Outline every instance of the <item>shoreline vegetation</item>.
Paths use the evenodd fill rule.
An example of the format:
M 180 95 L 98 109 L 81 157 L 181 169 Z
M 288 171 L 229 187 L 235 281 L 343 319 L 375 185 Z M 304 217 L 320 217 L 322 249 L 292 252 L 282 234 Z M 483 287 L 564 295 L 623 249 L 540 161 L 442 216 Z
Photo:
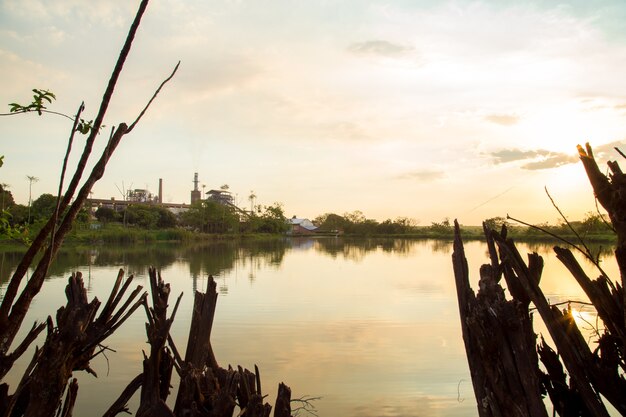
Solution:
M 177 227 L 149 229 L 119 224 L 98 225 L 95 229 L 86 223 L 76 225 L 67 237 L 65 243 L 71 245 L 126 244 L 168 242 L 201 242 L 243 240 L 272 240 L 288 238 L 325 238 L 332 237 L 355 238 L 385 238 L 454 240 L 454 229 L 429 226 L 414 226 L 401 232 L 392 233 L 367 230 L 336 233 L 330 232 L 322 232 L 314 234 L 286 234 L 282 232 L 256 232 L 252 233 L 238 232 L 208 233 Z M 589 243 L 600 243 L 614 244 L 617 236 L 609 230 L 596 230 L 589 232 L 582 230 L 573 231 L 567 227 L 541 225 L 542 230 L 524 226 L 514 227 L 507 225 L 508 237 L 520 242 L 565 242 L 580 243 L 579 237 Z M 19 239 L 0 236 L 0 247 L 23 247 L 38 233 L 34 228 L 21 234 Z M 459 226 L 465 240 L 485 240 L 482 226 Z

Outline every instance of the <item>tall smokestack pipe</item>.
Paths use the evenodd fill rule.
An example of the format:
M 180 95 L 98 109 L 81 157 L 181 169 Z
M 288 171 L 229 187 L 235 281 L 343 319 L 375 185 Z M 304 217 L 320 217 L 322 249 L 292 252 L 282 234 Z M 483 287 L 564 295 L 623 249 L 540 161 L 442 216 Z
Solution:
M 158 199 L 159 204 L 162 204 L 163 202 L 163 181 L 160 177 L 159 182 Z

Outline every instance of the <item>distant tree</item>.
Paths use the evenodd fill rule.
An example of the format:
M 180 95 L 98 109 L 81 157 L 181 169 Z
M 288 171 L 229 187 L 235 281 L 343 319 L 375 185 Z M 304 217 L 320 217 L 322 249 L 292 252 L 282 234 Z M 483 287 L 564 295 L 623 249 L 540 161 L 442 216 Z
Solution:
M 115 222 L 121 221 L 122 217 L 121 214 L 112 208 L 108 207 L 101 206 L 96 210 L 95 215 L 96 219 L 100 222 L 104 223 Z
M 200 231 L 210 233 L 230 233 L 239 231 L 239 217 L 233 207 L 220 204 L 219 202 L 207 200 L 203 200 L 193 204 L 190 209 L 183 213 L 180 220 L 182 225 L 193 228 Z
M 326 213 L 319 216 L 314 219 L 313 223 L 317 225 L 321 230 L 328 231 L 344 231 L 349 222 L 343 216 L 333 213 Z
M 56 208 L 57 202 L 57 197 L 52 195 L 48 193 L 44 193 L 32 202 L 31 211 L 31 217 L 33 221 L 46 220 L 51 217 L 54 212 Z
M 509 225 L 506 218 L 498 216 L 499 217 L 494 217 L 484 220 L 485 225 L 490 229 L 493 230 L 499 231 L 502 227 L 502 225 L 506 225 L 508 227 Z
M 252 192 L 251 190 L 249 197 L 248 195 L 248 200 L 250 201 L 251 207 L 250 211 L 253 215 L 254 213 L 254 202 L 257 197 L 253 190 Z
M 158 212 L 154 210 L 149 206 L 140 204 L 131 204 L 125 209 L 126 214 L 126 218 L 127 224 L 134 225 L 139 227 L 148 229 L 152 229 L 156 228 L 160 217 Z
M 272 205 L 265 207 L 255 231 L 265 233 L 284 233 L 289 229 L 284 212 L 283 207 L 281 203 L 276 202 Z
M 453 228 L 450 222 L 449 218 L 445 217 L 441 222 L 432 222 L 430 227 L 430 230 L 436 233 L 443 234 L 448 234 L 453 232 Z
M 9 208 L 16 204 L 15 203 L 15 202 L 11 192 L 8 190 L 9 186 L 8 184 L 0 184 L 0 198 L 1 210 L 4 210 Z
M 610 230 L 609 226 L 607 225 L 608 221 L 605 217 L 597 213 L 591 212 L 586 212 L 585 216 L 580 225 L 580 229 L 582 233 L 597 232 L 606 232 Z
M 160 228 L 171 228 L 177 226 L 177 219 L 176 215 L 165 207 L 156 206 L 154 207 L 159 215 L 159 219 L 156 225 Z
M 356 210 L 351 213 L 344 213 L 344 218 L 348 221 L 355 224 L 365 222 L 366 218 L 362 211 L 358 210 Z
M 24 205 L 19 204 L 15 204 L 7 210 L 10 216 L 9 221 L 12 226 L 22 225 L 27 223 L 28 217 L 28 207 Z
M 88 209 L 84 207 L 82 207 L 77 214 L 76 218 L 76 222 L 81 223 L 85 223 L 89 222 L 91 217 Z

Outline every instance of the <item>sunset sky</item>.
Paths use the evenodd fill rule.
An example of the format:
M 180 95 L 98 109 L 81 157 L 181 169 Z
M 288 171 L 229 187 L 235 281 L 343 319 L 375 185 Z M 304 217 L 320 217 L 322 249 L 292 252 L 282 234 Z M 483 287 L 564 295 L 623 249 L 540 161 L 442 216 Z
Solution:
M 160 83 L 180 59 L 180 70 L 133 132 L 120 145 L 93 194 L 100 198 L 121 197 L 121 189 L 146 188 L 157 193 L 159 177 L 164 181 L 164 201 L 188 203 L 195 171 L 207 190 L 228 184 L 242 206 L 249 207 L 248 196 L 253 189 L 260 204 L 283 203 L 286 215 L 312 218 L 325 212 L 343 213 L 358 210 L 377 221 L 406 215 L 424 226 L 449 216 L 465 224 L 479 224 L 484 218 L 509 215 L 531 222 L 556 221 L 558 215 L 546 195 L 544 186 L 572 220 L 596 209 L 593 196 L 576 153 L 576 145 L 589 141 L 602 161 L 621 158 L 612 148 L 626 145 L 626 3 L 622 1 L 427 1 L 285 0 L 263 1 L 227 0 L 151 0 L 105 121 L 108 128 L 121 122 L 132 122 Z M 50 109 L 72 115 L 84 99 L 87 119 L 93 118 L 138 2 L 125 0 L 0 0 L 0 110 L 8 112 L 8 102 L 30 103 L 32 88 L 50 89 L 58 96 Z M 4 165 L 0 170 L 0 183 L 8 184 L 18 203 L 28 204 L 28 175 L 40 178 L 32 187 L 33 196 L 55 191 L 71 122 L 57 115 L 0 116 Z M 78 138 L 75 154 L 84 141 Z

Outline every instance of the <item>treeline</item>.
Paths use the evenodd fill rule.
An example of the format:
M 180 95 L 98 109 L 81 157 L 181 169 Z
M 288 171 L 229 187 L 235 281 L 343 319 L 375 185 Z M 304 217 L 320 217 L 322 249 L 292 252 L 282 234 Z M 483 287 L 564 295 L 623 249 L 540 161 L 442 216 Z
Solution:
M 351 213 L 347 213 L 340 215 L 333 213 L 326 213 L 316 217 L 312 222 L 317 226 L 320 232 L 335 233 L 339 233 L 347 235 L 363 236 L 376 235 L 408 235 L 417 233 L 419 230 L 416 220 L 406 217 L 399 217 L 394 220 L 387 219 L 382 222 L 372 219 L 367 219 L 362 212 L 357 210 Z
M 91 230 L 92 234 L 100 234 L 99 238 L 106 240 L 132 241 L 141 240 L 189 240 L 193 234 L 229 235 L 254 234 L 283 234 L 290 229 L 282 205 L 278 203 L 260 208 L 252 213 L 242 211 L 233 206 L 210 200 L 195 202 L 188 210 L 177 214 L 157 204 L 133 203 L 120 212 L 104 205 L 92 213 L 83 208 L 77 218 L 76 230 Z M 379 221 L 368 218 L 360 210 L 342 214 L 326 213 L 313 218 L 314 225 L 318 227 L 317 233 L 350 236 L 397 236 L 423 238 L 453 238 L 453 226 L 448 218 L 426 225 L 419 225 L 415 219 L 404 217 Z M 614 234 L 606 220 L 600 214 L 588 212 L 582 220 L 567 222 L 561 221 L 554 225 L 543 223 L 530 227 L 502 217 L 495 217 L 485 220 L 488 227 L 498 230 L 505 224 L 511 236 L 526 240 L 549 240 L 555 236 L 570 238 L 582 237 L 591 241 L 595 240 L 604 241 L 614 239 Z M 57 198 L 50 194 L 42 194 L 28 206 L 16 204 L 11 193 L 0 185 L 0 200 L 3 214 L 0 235 L 7 235 L 6 231 L 10 229 L 12 237 L 21 236 L 27 238 L 38 230 L 54 211 L 57 203 Z M 482 226 L 461 226 L 465 237 L 483 239 Z
M 446 218 L 428 225 L 419 225 L 416 220 L 405 217 L 399 217 L 394 220 L 388 219 L 381 222 L 366 218 L 360 210 L 342 215 L 327 213 L 317 217 L 312 221 L 323 232 L 343 234 L 349 236 L 373 236 L 377 235 L 392 236 L 400 236 L 424 238 L 453 238 L 454 228 L 450 219 Z M 497 231 L 506 225 L 509 235 L 522 240 L 552 240 L 556 238 L 573 239 L 582 238 L 591 241 L 605 241 L 615 239 L 615 234 L 605 217 L 597 213 L 587 212 L 583 220 L 575 221 L 559 221 L 555 224 L 550 224 L 546 222 L 534 225 L 527 225 L 502 217 L 494 217 L 485 220 L 486 226 Z M 460 226 L 465 238 L 484 239 L 482 226 Z
M 178 227 L 197 232 L 216 234 L 267 233 L 283 233 L 287 231 L 288 227 L 282 207 L 279 203 L 264 207 L 259 213 L 243 213 L 232 206 L 209 200 L 204 200 L 195 203 L 187 210 L 177 215 L 165 208 L 158 205 L 144 204 L 129 205 L 125 210 L 119 211 L 106 207 L 99 207 L 94 214 L 96 219 L 103 224 L 115 223 L 147 229 L 174 228 Z
M 134 240 L 130 234 L 145 231 L 171 231 L 176 230 L 190 233 L 194 232 L 225 235 L 232 234 L 253 234 L 258 233 L 283 234 L 289 229 L 281 204 L 277 203 L 259 209 L 254 213 L 245 213 L 232 206 L 209 200 L 195 202 L 187 211 L 177 214 L 157 204 L 132 204 L 120 211 L 103 206 L 91 213 L 85 207 L 81 210 L 75 225 L 75 230 L 95 229 L 105 233 L 113 232 L 118 234 L 121 240 Z M 43 194 L 27 206 L 16 204 L 11 193 L 0 185 L 0 201 L 2 205 L 2 219 L 0 235 L 27 239 L 37 232 L 54 212 L 57 204 L 57 197 L 50 194 Z M 147 239 L 154 238 L 154 233 L 143 236 Z M 180 233 L 173 235 L 174 239 L 180 238 Z

